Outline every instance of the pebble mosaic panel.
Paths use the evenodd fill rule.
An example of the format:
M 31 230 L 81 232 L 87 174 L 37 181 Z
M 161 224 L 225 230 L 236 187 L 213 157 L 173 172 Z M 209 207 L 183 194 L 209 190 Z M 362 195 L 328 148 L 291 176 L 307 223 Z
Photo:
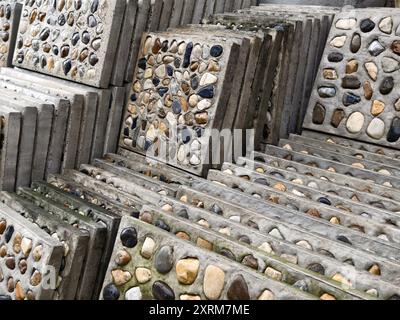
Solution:
M 15 40 L 15 36 L 17 32 L 20 18 L 22 5 L 12 0 L 1 0 L 0 3 L 0 67 L 10 66 L 12 62 L 12 58 L 14 50 Z
M 399 148 L 400 128 L 400 97 L 396 89 L 399 79 L 397 72 L 400 68 L 400 21 L 398 8 L 390 11 L 352 10 L 337 15 L 333 24 L 310 102 L 304 125 L 305 128 L 329 133 L 367 142 Z
M 285 284 L 271 279 L 237 263 L 232 263 L 226 259 L 206 250 L 198 249 L 193 245 L 148 224 L 129 217 L 124 217 L 122 220 L 113 254 L 104 284 L 102 294 L 103 300 L 140 300 L 145 299 L 168 300 L 217 300 L 221 299 L 240 300 L 258 299 L 263 300 L 288 299 L 316 299 L 310 295 Z
M 23 218 L 17 213 L 3 204 L 0 204 L 0 300 L 28 300 L 51 299 L 54 293 L 54 288 L 50 288 L 45 285 L 49 279 L 51 268 L 56 272 L 52 274 L 56 279 L 59 271 L 61 259 L 64 251 L 62 244 Z
M 127 105 L 122 132 L 121 146 L 140 153 L 166 159 L 178 167 L 197 174 L 202 174 L 205 160 L 208 159 L 210 133 L 207 129 L 220 128 L 229 93 L 222 90 L 231 56 L 232 43 L 218 38 L 211 40 L 173 37 L 161 34 L 149 34 L 143 36 L 135 77 Z
M 121 22 L 124 5 L 123 1 L 107 0 L 26 0 L 23 10 L 17 38 L 16 48 L 13 61 L 14 65 L 51 75 L 99 87 L 104 87 L 108 86 L 111 74 L 109 59 L 111 59 L 116 47 L 114 43 L 119 39 L 113 33 L 118 32 Z

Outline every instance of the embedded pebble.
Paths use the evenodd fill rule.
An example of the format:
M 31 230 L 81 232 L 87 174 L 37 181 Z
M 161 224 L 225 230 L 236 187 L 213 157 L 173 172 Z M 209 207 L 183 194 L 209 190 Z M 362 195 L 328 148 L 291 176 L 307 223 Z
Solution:
M 346 127 L 349 132 L 355 134 L 361 131 L 362 127 L 363 127 L 365 118 L 363 114 L 360 112 L 353 112 L 349 117 L 346 123 Z
M 230 300 L 250 300 L 250 298 L 248 286 L 245 280 L 242 275 L 239 275 L 231 282 L 227 291 L 227 298 Z
M 142 300 L 142 293 L 140 287 L 133 287 L 126 291 L 125 296 L 125 300 L 134 301 Z
M 211 300 L 216 300 L 220 298 L 223 289 L 225 284 L 225 273 L 222 269 L 218 267 L 213 265 L 209 265 L 205 270 L 203 282 L 203 290 L 206 297 Z
M 193 283 L 196 279 L 199 271 L 200 263 L 198 259 L 190 258 L 185 258 L 187 259 L 182 259 L 177 262 L 176 266 L 176 270 L 177 280 L 181 283 L 185 285 L 189 285 Z

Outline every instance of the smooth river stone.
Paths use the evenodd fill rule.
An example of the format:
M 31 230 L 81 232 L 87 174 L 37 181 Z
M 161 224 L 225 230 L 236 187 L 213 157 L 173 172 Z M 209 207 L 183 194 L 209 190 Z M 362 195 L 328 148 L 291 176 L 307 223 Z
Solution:
M 365 20 L 361 21 L 360 26 L 361 31 L 365 33 L 372 31 L 375 27 L 375 23 L 370 19 L 363 19 Z
M 173 248 L 168 246 L 164 246 L 157 252 L 155 256 L 154 263 L 155 268 L 159 273 L 164 274 L 168 273 L 172 268 L 174 263 L 174 261 Z
M 126 291 L 125 296 L 125 300 L 133 301 L 142 300 L 142 293 L 140 287 L 133 287 Z
M 355 76 L 345 76 L 342 80 L 342 87 L 345 89 L 357 89 L 361 87 L 361 83 L 357 77 Z
M 385 107 L 385 106 L 384 102 L 378 100 L 374 100 L 372 104 L 371 110 L 371 114 L 374 116 L 378 116 L 379 115 L 384 111 Z
M 385 77 L 380 86 L 380 93 L 384 95 L 390 94 L 394 87 L 394 81 L 393 77 Z
M 122 245 L 128 248 L 132 248 L 136 246 L 137 242 L 137 232 L 135 228 L 130 227 L 122 230 L 120 237 L 120 238 Z
M 387 34 L 390 34 L 392 31 L 393 25 L 393 21 L 391 17 L 386 17 L 381 20 L 378 26 L 381 31 Z
M 383 57 L 381 62 L 383 71 L 387 73 L 391 73 L 400 69 L 400 64 L 397 60 L 390 57 Z
M 343 95 L 343 99 L 342 101 L 345 106 L 348 106 L 356 104 L 360 102 L 361 100 L 361 98 L 357 95 L 353 93 L 349 92 L 347 92 Z
M 356 26 L 357 22 L 358 21 L 354 18 L 346 18 L 342 19 L 339 19 L 336 23 L 336 25 L 335 25 L 337 29 L 348 30 L 352 29 Z
M 354 73 L 358 71 L 358 61 L 353 59 L 354 60 L 351 60 L 347 63 L 346 68 L 346 74 L 350 74 Z
M 227 291 L 227 298 L 230 300 L 250 300 L 250 296 L 248 291 L 248 287 L 246 282 L 242 275 L 238 275 L 232 282 L 229 287 Z
M 386 49 L 383 46 L 378 40 L 374 40 L 370 45 L 368 49 L 369 53 L 373 56 L 375 57 L 380 55 Z
M 354 112 L 354 113 L 350 115 L 347 121 L 346 126 L 347 130 L 351 133 L 355 134 L 361 131 L 362 127 L 363 127 L 365 118 L 363 114 L 359 112 Z
M 334 37 L 330 42 L 330 45 L 335 47 L 339 48 L 343 47 L 347 39 L 347 36 L 336 36 L 338 37 Z
M 391 143 L 397 142 L 400 137 L 400 118 L 396 117 L 395 117 L 392 122 L 390 129 L 387 136 L 387 141 Z
M 109 284 L 103 288 L 103 299 L 106 300 L 118 300 L 120 296 L 120 293 L 117 287 L 113 284 Z
M 153 297 L 157 300 L 175 300 L 175 294 L 171 287 L 166 283 L 162 281 L 157 281 L 153 283 L 152 290 Z
M 193 284 L 197 277 L 200 265 L 200 263 L 198 259 L 190 258 L 186 258 L 188 259 L 182 259 L 177 262 L 176 266 L 176 270 L 177 280 L 181 283 L 185 285 L 188 285 Z
M 206 297 L 211 300 L 216 300 L 220 298 L 222 291 L 224 287 L 225 279 L 225 273 L 222 269 L 214 265 L 210 265 L 206 268 L 203 283 L 203 290 Z
M 350 45 L 350 49 L 352 53 L 357 53 L 359 50 L 361 46 L 361 36 L 357 33 L 355 33 L 352 37 L 351 43 Z
M 373 90 L 371 85 L 369 81 L 365 81 L 363 86 L 364 90 L 364 95 L 367 100 L 370 100 L 371 99 L 373 94 Z
M 338 52 L 333 52 L 328 55 L 328 61 L 331 62 L 337 63 L 342 61 L 344 57 L 342 53 Z
M 385 130 L 385 122 L 378 118 L 374 118 L 370 123 L 368 126 L 367 131 L 367 133 L 371 138 L 379 140 L 380 139 L 384 136 Z
M 378 73 L 378 69 L 377 65 L 373 62 L 366 62 L 364 66 L 370 78 L 374 81 L 376 81 Z
M 340 125 L 341 121 L 345 118 L 345 114 L 344 110 L 340 109 L 336 109 L 333 113 L 331 120 L 331 125 L 336 128 Z
M 323 70 L 323 77 L 328 80 L 336 80 L 338 77 L 337 73 L 335 69 L 328 68 Z
M 325 107 L 318 103 L 314 106 L 313 115 L 312 119 L 313 123 L 319 125 L 323 124 L 325 118 L 326 112 L 326 111 Z
M 391 49 L 395 54 L 400 55 L 400 40 L 395 40 L 391 45 Z
M 323 98 L 330 98 L 335 96 L 336 94 L 336 89 L 333 87 L 320 87 L 318 90 L 319 96 Z

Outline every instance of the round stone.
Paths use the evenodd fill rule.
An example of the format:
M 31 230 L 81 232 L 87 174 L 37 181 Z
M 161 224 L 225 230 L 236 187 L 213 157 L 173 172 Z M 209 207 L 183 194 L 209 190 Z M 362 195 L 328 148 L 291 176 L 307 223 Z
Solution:
M 122 230 L 120 237 L 120 238 L 122 245 L 128 248 L 134 248 L 137 244 L 137 232 L 135 228 L 131 227 L 130 227 Z
M 335 37 L 330 41 L 330 45 L 335 47 L 339 48 L 343 47 L 347 39 L 347 36 L 343 35 L 345 36 L 339 36 Z
M 125 250 L 121 250 L 117 252 L 115 260 L 116 264 L 120 266 L 124 266 L 128 264 L 131 260 L 131 255 Z
M 331 121 L 331 125 L 336 128 L 338 128 L 338 127 L 342 121 L 345 117 L 345 113 L 344 110 L 340 109 L 335 109 L 335 110 L 332 115 Z
M 210 50 L 210 54 L 211 56 L 217 58 L 215 57 L 220 57 L 222 55 L 223 51 L 223 47 L 219 45 L 214 45 L 216 46 L 212 46 Z
M 282 280 L 282 273 L 275 269 L 271 267 L 267 267 L 265 271 L 264 272 L 267 276 L 275 280 L 280 281 Z
M 323 197 L 322 197 L 318 199 L 318 202 L 322 203 L 326 205 L 329 205 L 330 207 L 331 203 L 327 198 Z
M 381 20 L 378 26 L 381 31 L 387 34 L 391 34 L 393 26 L 393 21 L 391 17 L 389 16 L 390 17 L 386 17 Z
M 137 267 L 135 271 L 135 276 L 137 280 L 140 284 L 143 284 L 148 282 L 151 280 L 152 276 L 151 270 L 148 269 L 143 267 Z
M 322 275 L 326 274 L 325 273 L 325 269 L 321 264 L 317 263 L 314 263 L 310 264 L 307 268 L 307 269 L 316 273 L 318 273 Z
M 352 29 L 356 26 L 357 22 L 358 21 L 354 18 L 344 18 L 338 20 L 335 25 L 337 29 L 347 30 L 351 30 Z
M 400 63 L 396 59 L 389 57 L 383 57 L 381 61 L 382 63 L 382 67 L 383 71 L 387 73 L 391 73 L 400 69 Z
M 330 98 L 335 96 L 336 94 L 336 89 L 333 87 L 321 87 L 318 89 L 318 93 L 321 98 Z
M 225 273 L 222 269 L 218 267 L 213 265 L 208 265 L 205 271 L 203 283 L 203 290 L 206 297 L 211 300 L 216 300 L 220 298 L 222 291 L 224 287 L 225 279 Z
M 380 89 L 380 93 L 384 95 L 390 94 L 394 87 L 394 81 L 393 77 L 385 77 L 383 81 L 381 82 Z
M 118 289 L 115 285 L 116 284 L 111 283 L 111 284 L 106 285 L 103 290 L 103 299 L 106 300 L 118 300 L 120 296 L 120 293 Z
M 199 271 L 200 263 L 198 259 L 192 258 L 185 258 L 187 259 L 182 259 L 178 261 L 175 268 L 176 272 L 177 280 L 181 283 L 185 285 L 189 285 L 193 283 L 196 279 Z
M 319 125 L 323 124 L 325 118 L 326 112 L 326 110 L 324 106 L 323 106 L 319 103 L 317 103 L 314 108 L 313 110 L 313 114 L 312 119 L 313 123 Z
M 374 100 L 372 104 L 371 110 L 371 114 L 374 116 L 378 116 L 385 110 L 385 106 L 384 102 L 378 100 Z
M 154 240 L 152 238 L 148 237 L 146 237 L 141 250 L 141 254 L 144 258 L 149 259 L 151 258 L 154 252 L 156 244 Z
M 142 293 L 140 287 L 133 287 L 126 291 L 125 296 L 125 300 L 135 301 L 142 300 Z
M 380 55 L 386 49 L 383 46 L 378 40 L 374 40 L 370 45 L 368 49 L 369 53 L 373 56 L 375 57 Z
M 343 54 L 339 52 L 331 52 L 328 56 L 328 61 L 331 62 L 336 63 L 341 62 L 344 58 Z
M 154 263 L 155 268 L 159 273 L 164 274 L 168 273 L 172 268 L 174 263 L 173 250 L 173 248 L 169 246 L 163 246 L 156 254 L 155 256 Z
M 128 271 L 124 271 L 119 269 L 116 269 L 111 272 L 114 284 L 118 286 L 121 286 L 125 284 L 131 280 L 132 276 Z
M 235 278 L 231 283 L 227 291 L 227 298 L 230 300 L 250 300 L 250 297 L 247 284 L 243 276 L 239 275 L 235 277 Z
M 373 90 L 371 85 L 369 81 L 365 81 L 363 87 L 364 91 L 364 95 L 367 100 L 370 100 L 372 98 L 373 94 Z
M 350 49 L 352 53 L 357 53 L 359 50 L 361 46 L 361 36 L 357 33 L 355 33 L 352 37 L 351 43 L 350 45 Z
M 153 297 L 157 300 L 175 300 L 175 294 L 171 287 L 166 283 L 162 281 L 157 281 L 153 283 L 152 290 Z
M 396 117 L 392 120 L 392 122 L 389 131 L 387 135 L 387 141 L 391 143 L 397 142 L 399 140 L 400 136 L 400 118 Z
M 370 19 L 363 19 L 360 24 L 360 28 L 362 32 L 367 33 L 371 31 L 375 28 L 375 23 Z
M 346 92 L 343 96 L 343 98 L 342 100 L 344 105 L 347 106 L 353 105 L 358 103 L 361 102 L 361 97 L 355 94 L 350 92 Z
M 323 77 L 328 80 L 336 80 L 338 77 L 336 70 L 331 68 L 327 68 L 323 70 Z
M 358 89 L 361 87 L 361 83 L 357 77 L 355 76 L 345 76 L 342 80 L 342 87 L 346 89 Z
M 275 295 L 269 290 L 264 290 L 260 296 L 259 296 L 258 300 L 275 300 Z
M 359 112 L 353 112 L 349 117 L 346 124 L 346 127 L 349 132 L 355 134 L 361 131 L 362 127 L 363 127 L 365 118 L 363 114 Z

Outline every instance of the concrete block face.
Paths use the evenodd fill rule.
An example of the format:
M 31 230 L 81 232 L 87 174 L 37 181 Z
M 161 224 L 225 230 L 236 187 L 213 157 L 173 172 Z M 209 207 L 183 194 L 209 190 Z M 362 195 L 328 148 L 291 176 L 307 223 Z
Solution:
M 206 163 L 209 156 L 210 129 L 221 129 L 223 118 L 227 105 L 227 94 L 230 89 L 229 81 L 233 76 L 233 59 L 238 53 L 237 45 L 228 41 L 207 40 L 195 37 L 191 38 L 179 36 L 173 37 L 160 34 L 148 34 L 143 37 L 141 48 L 141 53 L 125 114 L 120 146 L 130 150 L 160 158 L 188 171 L 201 175 L 209 163 Z M 153 95 L 152 108 L 145 108 L 144 102 Z M 190 70 L 194 70 L 194 74 L 190 76 Z M 158 47 L 164 43 L 164 48 Z M 148 121 L 149 117 L 154 121 Z
M 16 38 L 22 9 L 22 4 L 14 1 L 6 0 L 0 1 L 0 27 L 1 31 L 0 40 L 0 67 L 8 67 L 12 65 L 12 59 L 14 51 Z
M 13 61 L 13 65 L 97 87 L 108 87 L 113 66 L 108 61 L 113 61 L 117 46 L 118 39 L 117 35 L 121 27 L 125 5 L 124 1 L 117 1 L 95 0 L 93 1 L 80 1 L 76 2 L 70 1 L 62 2 L 49 5 L 47 1 L 41 2 L 30 2 L 24 6 L 17 38 L 17 43 Z M 32 46 L 27 45 L 32 42 Z
M 398 24 L 395 13 L 397 9 L 376 11 L 358 9 L 345 11 L 336 16 L 328 41 L 308 109 L 304 127 L 318 131 L 334 134 L 356 140 L 398 148 L 398 137 L 396 131 L 396 124 L 398 120 L 395 112 L 397 99 L 393 87 L 397 80 L 395 71 L 397 67 L 396 40 L 395 36 Z
M 46 281 L 53 281 L 57 279 L 64 250 L 62 244 L 35 225 L 22 217 L 16 212 L 4 204 L 0 204 L 0 222 L 1 226 L 0 238 L 2 243 L 1 248 L 0 275 L 2 280 L 0 283 L 0 295 L 3 299 L 22 300 L 26 299 L 31 300 L 44 300 L 53 298 L 55 287 L 46 286 Z M 48 271 L 51 275 L 52 279 L 46 276 Z M 14 264 L 14 268 L 9 268 Z
M 2 107 L 0 111 L 1 127 L 1 150 L 0 157 L 1 155 L 0 177 L 0 190 L 13 191 L 15 187 L 17 170 L 18 156 L 18 150 L 21 126 L 21 114 L 10 108 Z
M 232 294 L 233 289 L 229 290 L 237 281 L 245 283 L 244 289 L 239 292 L 241 298 L 245 297 L 253 299 L 257 299 L 265 289 L 260 287 L 266 284 L 273 295 L 278 299 L 290 298 L 295 299 L 313 299 L 311 295 L 306 294 L 280 282 L 272 280 L 263 275 L 244 267 L 237 263 L 230 262 L 227 258 L 219 257 L 216 254 L 197 247 L 175 237 L 160 229 L 129 217 L 125 217 L 122 221 L 113 255 L 103 287 L 102 298 L 106 300 L 134 300 L 149 299 L 182 300 L 188 295 L 198 297 L 202 299 L 208 298 L 221 299 L 233 298 Z M 126 274 L 128 280 L 118 287 L 115 282 L 120 285 L 118 274 L 122 267 L 114 262 L 117 255 L 126 252 L 132 257 L 123 268 L 131 275 Z M 172 268 L 175 263 L 186 265 L 186 263 L 194 263 L 193 276 L 185 280 L 181 279 L 179 269 Z M 144 268 L 151 272 L 151 278 L 156 280 L 143 283 L 141 271 L 136 268 Z M 215 287 L 208 281 L 217 276 L 219 282 L 216 290 L 208 286 Z M 131 242 L 127 243 L 125 236 L 128 232 L 133 237 Z M 188 256 L 193 258 L 189 261 L 184 261 Z M 159 261 L 166 257 L 168 261 Z M 163 273 L 163 281 L 159 280 Z
M 85 254 L 87 248 L 88 238 L 86 234 L 78 230 L 72 226 L 53 216 L 47 212 L 35 206 L 30 202 L 14 194 L 2 193 L 0 196 L 2 202 L 14 210 L 25 219 L 26 223 L 33 224 L 41 229 L 45 230 L 49 237 L 57 241 L 61 247 L 61 255 L 59 256 L 58 267 L 59 272 L 57 280 L 60 283 L 49 299 L 75 299 L 82 266 Z

